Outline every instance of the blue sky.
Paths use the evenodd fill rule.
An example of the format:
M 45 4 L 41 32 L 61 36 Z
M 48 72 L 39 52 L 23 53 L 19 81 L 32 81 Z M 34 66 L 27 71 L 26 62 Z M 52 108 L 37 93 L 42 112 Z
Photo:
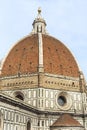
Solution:
M 42 16 L 46 21 L 47 25 L 47 29 L 50 35 L 51 35 L 62 41 L 71 51 L 76 59 L 87 80 L 87 0 L 13 0 L 15 1 L 9 0 L 0 0 L 0 59 L 4 58 L 7 54 L 13 45 L 19 40 L 30 33 L 32 29 L 32 25 L 33 21 L 37 15 L 37 11 L 38 7 L 41 7 L 42 9 Z

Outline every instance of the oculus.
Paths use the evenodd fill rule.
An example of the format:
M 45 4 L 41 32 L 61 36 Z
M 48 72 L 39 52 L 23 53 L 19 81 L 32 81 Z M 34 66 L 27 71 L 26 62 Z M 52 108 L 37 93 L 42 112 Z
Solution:
M 56 100 L 57 98 L 57 105 L 59 109 L 64 110 L 69 110 L 71 108 L 72 104 L 72 100 L 71 95 L 70 95 L 66 92 L 62 92 L 58 94 Z
M 67 102 L 66 98 L 63 96 L 59 96 L 58 99 L 58 103 L 60 106 L 64 106 Z

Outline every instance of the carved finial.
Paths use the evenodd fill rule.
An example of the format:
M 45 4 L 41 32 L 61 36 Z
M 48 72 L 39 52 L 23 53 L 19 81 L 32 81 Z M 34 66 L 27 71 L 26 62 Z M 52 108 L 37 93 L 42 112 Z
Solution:
M 41 18 L 41 8 L 39 6 L 38 11 L 38 18 Z
M 39 7 L 38 10 L 38 14 L 41 14 L 41 7 Z

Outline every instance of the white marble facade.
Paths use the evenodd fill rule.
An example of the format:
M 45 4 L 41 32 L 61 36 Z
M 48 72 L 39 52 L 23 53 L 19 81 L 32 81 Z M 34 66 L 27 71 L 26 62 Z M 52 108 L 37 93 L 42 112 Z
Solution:
M 31 111 L 21 108 L 20 108 L 17 106 L 12 105 L 8 103 L 0 103 L 1 119 L 3 130 L 26 130 L 27 126 L 28 123 L 30 123 L 30 128 L 27 129 L 28 130 L 32 129 L 34 130 L 43 129 L 48 130 L 50 125 L 52 125 L 60 115 L 59 116 L 58 113 L 59 112 L 71 113 L 78 114 L 82 114 L 83 112 L 84 107 L 86 104 L 86 95 L 84 94 L 82 95 L 81 93 L 77 92 L 64 92 L 66 93 L 70 96 L 68 97 L 71 98 L 71 102 L 72 102 L 70 106 L 65 110 L 61 109 L 61 107 L 59 107 L 58 101 L 58 97 L 62 92 L 58 90 L 47 89 L 39 88 L 40 89 L 36 89 L 18 90 L 25 95 L 24 99 L 24 103 L 25 103 L 29 106 L 38 110 L 42 111 L 39 115 L 37 111 L 36 112 L 31 110 Z M 82 125 L 84 125 L 83 118 L 79 116 L 75 117 Z M 12 91 L 7 91 L 7 93 L 9 93 L 12 97 L 12 93 L 14 95 Z M 84 100 L 84 105 L 83 107 L 82 100 L 82 96 Z M 87 124 L 85 119 L 85 127 L 87 127 Z M 85 113 L 87 113 L 87 109 L 85 107 Z M 53 114 L 52 113 L 53 112 L 55 112 L 57 113 L 57 115 Z M 20 103 L 22 102 L 18 99 Z M 52 112 L 50 114 L 47 112 Z M 15 98 L 15 97 L 12 98 L 16 99 Z M 38 99 L 37 97 L 38 95 Z

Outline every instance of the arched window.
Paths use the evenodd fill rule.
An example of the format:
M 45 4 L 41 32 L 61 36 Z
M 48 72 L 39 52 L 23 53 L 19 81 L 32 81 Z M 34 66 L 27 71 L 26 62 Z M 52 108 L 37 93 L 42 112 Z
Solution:
M 16 92 L 14 93 L 16 94 L 14 94 L 16 98 L 21 99 L 19 100 L 24 100 L 24 94 L 22 92 L 18 91 Z
M 39 25 L 37 27 L 37 32 L 42 32 L 42 27 L 43 26 Z
M 31 125 L 29 120 L 27 123 L 27 130 L 31 130 Z

